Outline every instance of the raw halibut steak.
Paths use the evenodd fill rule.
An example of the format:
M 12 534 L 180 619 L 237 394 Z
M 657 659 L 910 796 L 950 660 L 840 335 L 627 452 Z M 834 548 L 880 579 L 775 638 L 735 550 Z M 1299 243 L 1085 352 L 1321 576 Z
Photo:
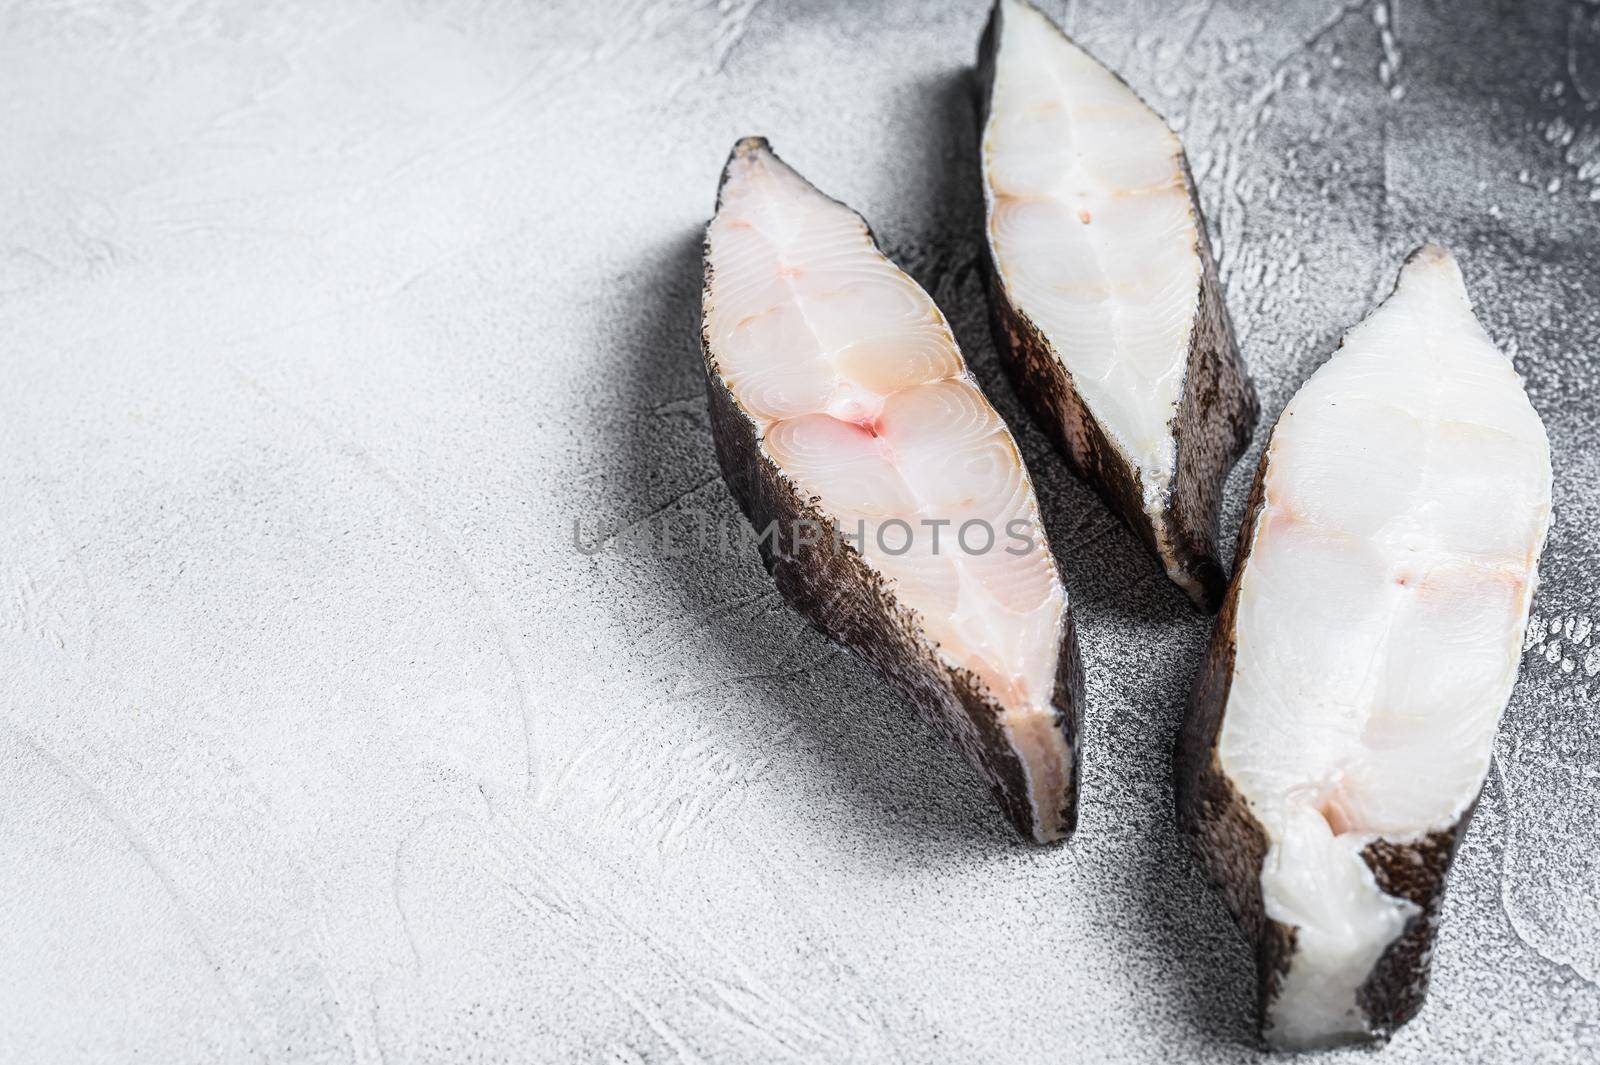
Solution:
M 1406 261 L 1393 296 L 1356 328 L 1288 404 L 1269 441 L 1245 518 L 1233 580 L 1194 690 L 1177 758 L 1179 819 L 1204 867 L 1256 948 L 1264 1035 L 1275 1045 L 1296 1049 L 1387 1036 L 1421 1009 L 1446 874 L 1488 771 L 1497 724 L 1514 685 L 1539 555 L 1551 515 L 1551 466 L 1547 437 L 1517 375 L 1475 320 L 1458 266 L 1447 251 L 1429 244 Z
M 757 138 L 746 138 L 730 154 L 706 239 L 702 337 L 716 450 L 727 482 L 758 533 L 773 527 L 774 538 L 758 541 L 764 561 L 784 596 L 819 628 L 878 667 L 955 742 L 986 780 L 1021 833 L 1042 844 L 1070 835 L 1076 822 L 1077 731 L 1083 687 L 1079 654 L 1067 597 L 1045 537 L 1030 479 L 1008 429 L 971 378 L 947 323 L 926 293 L 881 253 L 862 217 L 812 187 Z
M 997 345 L 1018 392 L 1077 473 L 1091 484 L 1147 544 L 1172 580 L 1205 609 L 1216 610 L 1227 582 L 1216 548 L 1219 502 L 1227 473 L 1249 442 L 1258 404 L 1238 352 L 1185 155 L 1176 135 L 1126 84 L 1078 47 L 1044 15 L 1023 0 L 998 0 L 980 46 L 978 77 L 991 310 Z

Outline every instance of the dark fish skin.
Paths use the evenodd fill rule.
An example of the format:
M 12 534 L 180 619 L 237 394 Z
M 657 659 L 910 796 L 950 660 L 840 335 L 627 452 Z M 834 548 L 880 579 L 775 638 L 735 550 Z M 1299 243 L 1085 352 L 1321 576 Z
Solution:
M 722 378 L 704 324 L 701 339 L 706 364 L 709 411 L 716 452 L 725 480 L 747 518 L 758 532 L 777 522 L 778 535 L 758 542 L 762 560 L 784 598 L 818 629 L 883 672 L 938 730 L 957 746 L 988 783 L 998 803 L 1021 834 L 1036 843 L 1054 843 L 1071 835 L 1076 825 L 1079 770 L 1079 734 L 1084 678 L 1070 603 L 1065 606 L 1059 633 L 1060 655 L 1053 696 L 1057 725 L 1071 753 L 1059 833 L 1048 833 L 1034 816 L 1025 772 L 999 721 L 1003 709 L 969 671 L 949 667 L 939 660 L 913 611 L 903 606 L 854 546 L 825 534 L 814 543 L 795 535 L 796 521 L 809 521 L 812 528 L 828 529 L 835 524 L 760 448 L 757 423 L 741 406 Z M 745 138 L 735 146 L 729 162 L 753 147 L 770 150 L 763 138 Z M 704 301 L 710 305 L 712 268 L 706 247 Z
M 1254 949 L 1257 965 L 1258 1025 L 1264 1026 L 1290 964 L 1295 942 L 1295 928 L 1266 917 L 1260 879 L 1268 844 L 1264 830 L 1222 768 L 1217 752 L 1233 675 L 1240 578 L 1250 553 L 1271 459 L 1271 438 L 1256 473 L 1237 545 L 1232 578 L 1201 667 L 1195 678 L 1174 758 L 1177 823 L 1199 865 Z M 1385 1040 L 1420 1011 L 1426 995 L 1433 944 L 1448 870 L 1477 803 L 1476 799 L 1452 827 L 1407 844 L 1376 840 L 1361 853 L 1384 893 L 1409 900 L 1421 909 L 1375 964 L 1356 998 L 1367 1017 L 1372 1040 Z
M 1224 483 L 1229 470 L 1249 444 L 1260 406 L 1240 354 L 1224 302 L 1212 250 L 1186 155 L 1180 160 L 1196 228 L 1203 271 L 1182 396 L 1172 430 L 1176 443 L 1175 479 L 1159 523 L 1152 522 L 1143 507 L 1142 477 L 1118 452 L 1076 390 L 1071 375 L 1041 331 L 1009 300 L 985 225 L 984 259 L 994 338 L 1007 374 L 1037 424 L 1046 432 L 1076 474 L 1092 486 L 1166 567 L 1184 575 L 1199 588 L 1186 589 L 1199 607 L 1214 613 L 1221 603 L 1227 579 L 1217 554 L 1218 522 Z M 976 74 L 979 145 L 990 114 L 1003 15 L 997 1 L 981 40 Z

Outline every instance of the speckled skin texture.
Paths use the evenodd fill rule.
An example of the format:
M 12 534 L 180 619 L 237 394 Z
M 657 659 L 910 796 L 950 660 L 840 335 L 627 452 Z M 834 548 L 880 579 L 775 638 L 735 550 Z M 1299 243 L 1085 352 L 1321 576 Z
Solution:
M 1211 613 L 1219 608 L 1229 580 L 1217 552 L 1218 522 L 1227 473 L 1248 444 L 1259 413 L 1258 401 L 1236 343 L 1188 158 L 1181 151 L 1177 161 L 1187 187 L 1196 230 L 1201 277 L 1184 371 L 1184 386 L 1169 429 L 1176 444 L 1175 476 L 1157 521 L 1145 510 L 1143 478 L 1118 449 L 1079 394 L 1064 360 L 1041 330 L 1009 299 L 992 244 L 983 257 L 995 344 L 1013 387 L 1035 420 L 1075 472 L 1092 486 L 1163 564 L 1182 576 L 1195 603 Z M 992 103 L 996 59 L 1004 26 L 1004 10 L 996 3 L 979 44 L 975 81 L 980 146 Z
M 1176 749 L 1174 771 L 1177 823 L 1200 869 L 1221 898 L 1247 940 L 1256 963 L 1256 1024 L 1263 1023 L 1268 1006 L 1276 999 L 1294 948 L 1295 928 L 1267 918 L 1260 875 L 1270 845 L 1265 832 L 1219 763 L 1217 749 L 1233 675 L 1239 583 L 1237 577 L 1249 556 L 1255 524 L 1264 500 L 1264 484 L 1268 464 L 1265 451 L 1256 471 L 1238 538 L 1232 573 L 1202 665 L 1196 675 Z
M 258 0 L 224 5 L 5 4 L 0 10 L 0 804 L 0 1062 L 87 1062 L 1051 1062 L 1254 1062 L 1253 967 L 1221 900 L 1207 888 L 1174 827 L 1172 750 L 1210 626 L 1024 415 L 998 366 L 986 321 L 970 69 L 986 3 L 400 3 Z M 1600 154 L 1600 10 L 1566 3 L 1095 3 L 1045 6 L 1178 126 L 1193 163 L 1234 325 L 1270 425 L 1294 390 L 1393 282 L 1395 263 L 1428 238 L 1457 253 L 1482 322 L 1523 374 L 1553 443 L 1556 504 L 1520 680 L 1504 718 L 1492 775 L 1451 870 L 1426 1008 L 1383 1049 L 1307 1059 L 1336 1063 L 1591 1062 L 1600 1052 L 1600 813 L 1595 693 L 1600 672 L 1600 208 L 1589 163 Z M 1079 831 L 1064 849 L 1020 843 L 970 769 L 881 676 L 787 608 L 754 552 L 578 553 L 572 543 L 701 511 L 740 521 L 714 456 L 698 342 L 701 234 L 728 145 L 761 130 L 805 175 L 870 218 L 886 251 L 932 293 L 1027 458 L 1078 618 L 1086 685 Z M 1221 515 L 1227 557 L 1263 434 L 1230 475 Z
M 856 549 L 826 534 L 814 541 L 801 531 L 833 528 L 836 516 L 825 511 L 776 465 L 759 444 L 759 423 L 740 405 L 719 369 L 709 328 L 713 275 L 708 234 L 701 339 L 706 368 L 709 418 L 718 461 L 728 485 L 754 530 L 773 529 L 774 535 L 757 541 L 762 560 L 786 602 L 825 633 L 876 667 L 968 760 L 988 784 L 995 800 L 1025 840 L 1051 844 L 1071 835 L 1077 821 L 1078 747 L 1084 680 L 1070 601 L 1062 606 L 1053 701 L 1055 725 L 1071 754 L 1059 805 L 1041 820 L 1032 806 L 1025 766 L 1006 734 L 1001 707 L 971 671 L 952 668 L 940 659 L 915 612 L 904 607 L 888 584 Z M 723 179 L 742 152 L 770 150 L 764 138 L 746 138 L 734 145 Z

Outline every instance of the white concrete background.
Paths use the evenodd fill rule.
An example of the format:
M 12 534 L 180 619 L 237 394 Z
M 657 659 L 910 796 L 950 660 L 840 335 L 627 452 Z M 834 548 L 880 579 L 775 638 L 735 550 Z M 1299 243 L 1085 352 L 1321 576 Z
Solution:
M 0 1062 L 886 1061 L 1233 1061 L 1253 1057 L 1245 951 L 1173 834 L 1168 757 L 1207 628 L 1096 501 L 1060 469 L 996 372 L 978 283 L 972 113 L 965 82 L 983 5 L 730 0 L 95 3 L 0 2 Z M 1427 1010 L 1384 1051 L 1388 1061 L 1589 1061 L 1600 1051 L 1600 766 L 1595 721 L 1600 239 L 1600 24 L 1592 4 L 1104 3 L 1051 7 L 1183 129 L 1268 419 L 1389 283 L 1404 251 L 1429 236 L 1456 247 L 1488 328 L 1516 358 L 1556 442 L 1558 512 L 1524 669 L 1481 809 L 1458 861 Z M 753 555 L 576 553 L 571 522 L 611 529 L 697 511 L 732 518 L 708 439 L 696 344 L 698 239 L 724 153 L 744 133 L 761 133 L 823 188 L 856 206 L 942 305 L 1033 466 L 1083 627 L 1090 696 L 1082 832 L 1069 848 L 1035 851 L 1014 840 L 972 776 L 869 670 L 812 632 L 776 598 Z M 1253 451 L 1232 480 L 1227 523 L 1236 523 Z

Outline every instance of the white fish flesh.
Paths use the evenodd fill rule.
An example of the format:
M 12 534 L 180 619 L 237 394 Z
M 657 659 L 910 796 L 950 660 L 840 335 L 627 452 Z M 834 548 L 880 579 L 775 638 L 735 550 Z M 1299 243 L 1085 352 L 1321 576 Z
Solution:
M 1022 399 L 1077 473 L 1095 487 L 1154 553 L 1170 577 L 1203 607 L 1215 611 L 1226 585 L 1215 542 L 1223 481 L 1250 439 L 1258 405 L 1236 345 L 1186 158 L 1176 134 L 1123 81 L 1072 42 L 1055 24 L 1025 0 L 998 0 L 980 47 L 981 143 L 991 301 L 997 346 Z
M 1514 370 L 1476 321 L 1457 264 L 1447 251 L 1429 244 L 1408 259 L 1393 294 L 1359 326 L 1289 402 L 1269 440 L 1239 543 L 1240 558 L 1203 670 L 1197 679 L 1178 756 L 1179 814 L 1199 857 L 1257 948 L 1265 1036 L 1280 1048 L 1306 1048 L 1387 1036 L 1421 1008 L 1446 874 L 1488 771 L 1498 721 L 1513 688 L 1541 550 L 1551 516 L 1551 460 L 1546 433 Z
M 966 753 L 1023 835 L 1042 843 L 1062 839 L 1076 825 L 1076 732 L 1083 683 L 1068 598 L 1046 540 L 1033 487 L 1010 433 L 971 377 L 946 321 L 925 292 L 881 253 L 861 216 L 816 190 L 758 138 L 746 138 L 731 152 L 706 238 L 703 341 L 714 436 L 725 477 L 757 532 L 773 531 L 758 547 L 784 596 L 821 629 L 883 670 Z M 818 527 L 837 527 L 843 536 L 815 535 Z

